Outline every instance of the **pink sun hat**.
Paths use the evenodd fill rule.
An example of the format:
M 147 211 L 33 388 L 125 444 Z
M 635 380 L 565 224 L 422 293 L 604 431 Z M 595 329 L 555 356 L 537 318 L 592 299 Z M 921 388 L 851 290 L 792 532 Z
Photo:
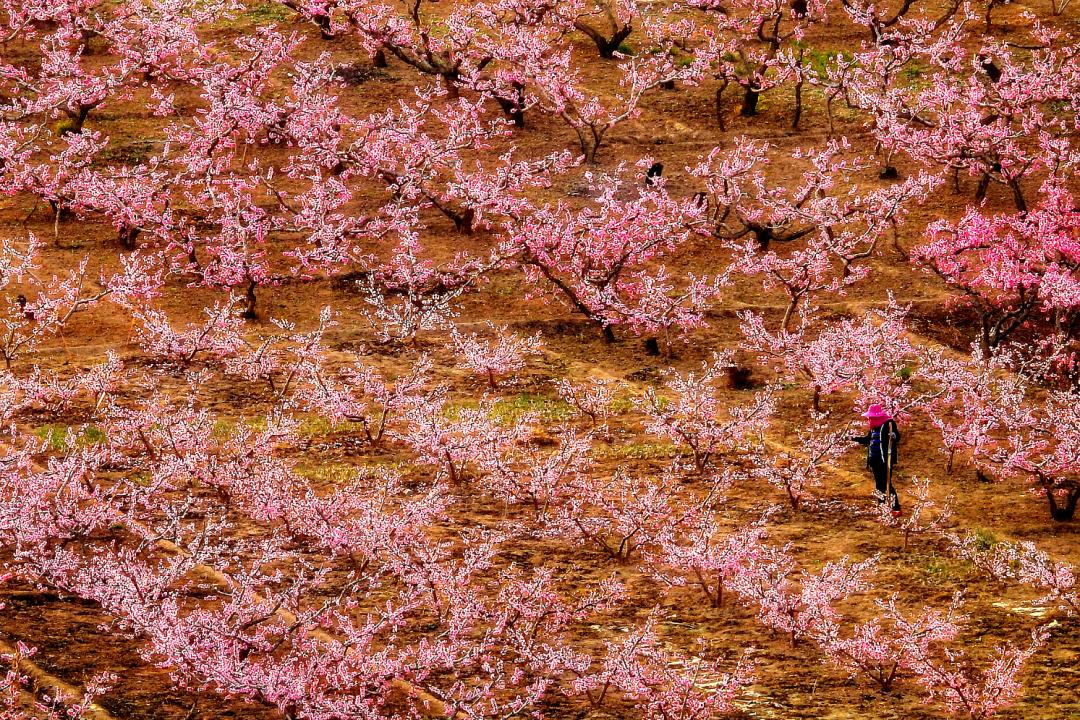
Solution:
M 869 420 L 882 419 L 884 420 L 891 419 L 891 415 L 885 412 L 883 408 L 880 404 L 871 404 L 867 410 L 861 415 Z

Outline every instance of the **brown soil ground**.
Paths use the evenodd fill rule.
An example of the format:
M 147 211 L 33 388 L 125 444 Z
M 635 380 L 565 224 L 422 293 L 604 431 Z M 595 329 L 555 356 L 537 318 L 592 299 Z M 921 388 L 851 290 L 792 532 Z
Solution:
M 750 645 L 759 664 L 757 681 L 742 702 L 747 718 L 939 718 L 942 711 L 924 703 L 921 690 L 908 684 L 887 695 L 824 665 L 812 645 L 794 646 L 759 626 L 751 611 L 732 603 L 720 610 L 709 608 L 691 589 L 670 590 L 644 575 L 633 563 L 617 567 L 598 552 L 547 539 L 517 549 L 514 561 L 562 568 L 566 587 L 583 586 L 617 571 L 632 591 L 632 601 L 607 620 L 630 626 L 661 606 L 665 642 L 686 648 L 699 638 L 733 658 Z M 490 320 L 523 332 L 543 331 L 544 351 L 521 376 L 497 391 L 511 403 L 555 404 L 552 379 L 598 377 L 623 379 L 631 395 L 658 381 L 664 368 L 692 369 L 717 349 L 739 344 L 737 309 L 762 308 L 775 323 L 783 309 L 783 297 L 762 291 L 757 280 L 738 280 L 710 315 L 710 327 L 696 332 L 667 359 L 648 355 L 640 338 L 624 337 L 613 345 L 563 306 L 520 300 L 520 276 L 503 272 L 463 302 L 461 318 L 465 325 Z M 165 671 L 144 663 L 137 654 L 138 641 L 110 631 L 111 619 L 91 604 L 13 583 L 1 590 L 0 637 L 39 646 L 39 665 L 76 685 L 104 669 L 118 673 L 120 682 L 100 703 L 117 717 L 135 720 L 206 720 L 225 717 L 260 718 L 278 715 L 270 709 L 175 688 Z M 770 525 L 773 540 L 790 542 L 799 559 L 814 568 L 831 559 L 880 555 L 875 597 L 900 592 L 910 605 L 946 605 L 955 591 L 964 590 L 971 622 L 964 636 L 966 649 L 976 656 L 1003 640 L 1021 641 L 1036 622 L 1023 610 L 1033 591 L 999 586 L 950 556 L 942 540 L 916 538 L 905 551 L 901 538 L 868 517 L 854 520 L 848 512 L 815 509 L 777 514 Z M 671 189 L 697 190 L 683 168 L 715 146 L 729 147 L 736 134 L 768 139 L 782 149 L 821 141 L 826 129 L 822 96 L 808 88 L 802 130 L 789 130 L 790 92 L 766 93 L 757 118 L 737 118 L 732 96 L 727 132 L 717 130 L 712 86 L 648 94 L 639 119 L 615 129 L 599 160 L 605 170 L 650 154 L 663 162 Z M 902 495 L 911 476 L 932 478 L 935 497 L 955 496 L 955 525 L 961 529 L 985 529 L 999 537 L 1030 540 L 1062 560 L 1080 565 L 1080 525 L 1050 522 L 1044 504 L 1017 485 L 980 483 L 962 459 L 950 477 L 934 429 L 917 417 L 906 427 L 899 484 Z M 439 380 L 452 383 L 456 399 L 468 403 L 488 390 L 455 368 L 442 334 L 426 334 L 416 346 L 390 352 L 374 347 L 361 296 L 339 283 L 319 279 L 260 290 L 260 320 L 252 322 L 252 333 L 267 329 L 269 317 L 294 320 L 301 329 L 312 326 L 319 308 L 330 304 L 341 316 L 329 343 L 344 365 L 360 352 L 364 361 L 392 371 L 409 366 L 421 352 L 433 355 Z M 913 307 L 913 329 L 922 341 L 964 345 L 973 328 L 956 325 L 943 307 L 947 292 L 936 280 L 914 269 L 886 243 L 875 258 L 872 279 L 826 301 L 830 313 L 842 317 L 885 302 L 888 289 Z M 1027 675 L 1025 697 L 1000 717 L 1046 720 L 1080 717 L 1080 648 L 1076 620 L 1061 618 Z M 115 350 L 128 362 L 140 362 L 128 319 L 102 306 L 77 315 L 62 335 L 26 362 L 75 374 Z M 93 266 L 116 268 L 119 252 L 109 226 L 67 219 L 43 256 L 48 270 L 59 273 L 89 255 Z M 613 432 L 626 449 L 597 465 L 601 473 L 621 464 L 642 472 L 660 471 L 670 459 L 671 449 L 640 431 L 640 416 L 628 409 L 613 418 Z M 159 121 L 120 105 L 92 116 L 88 126 L 109 133 L 113 152 L 138 154 L 158 135 Z M 353 87 L 344 94 L 350 112 L 376 111 L 409 94 L 420 78 L 393 61 L 377 80 Z M 0 234 L 6 241 L 33 232 L 45 239 L 53 237 L 53 219 L 44 204 L 31 214 L 30 202 L 17 198 L 0 200 Z M 315 442 L 304 462 L 319 476 L 318 467 L 393 462 L 393 450 L 375 458 L 357 450 L 342 433 L 331 433 Z M 869 506 L 872 484 L 855 449 L 820 489 L 820 496 Z M 970 180 L 957 195 L 941 190 L 901 228 L 901 246 L 912 247 L 927 221 L 956 217 L 975 193 Z M 531 156 L 571 146 L 572 134 L 556 119 L 533 113 L 513 140 Z M 786 442 L 808 421 L 809 389 L 790 384 L 785 389 L 772 440 Z M 219 296 L 173 283 L 161 303 L 175 323 L 198 320 L 201 306 Z M 221 385 L 214 410 L 229 418 L 258 415 L 262 401 L 255 388 Z M 783 499 L 772 487 L 736 487 L 729 504 L 731 521 Z M 489 525 L 506 516 L 504 507 L 485 507 L 465 496 L 454 512 L 460 525 Z M 310 58 L 325 50 L 341 63 L 361 56 L 351 39 L 324 41 L 314 35 L 303 48 Z M 678 261 L 707 271 L 725 260 L 703 239 Z M 483 232 L 466 238 L 443 221 L 443 251 L 482 248 L 489 239 Z M 998 34 L 1019 32 L 1026 3 L 1014 3 L 996 11 Z M 247 30 L 262 12 L 277 13 L 276 6 L 259 6 L 220 31 L 219 43 Z M 611 92 L 612 74 L 593 56 L 587 62 L 597 93 Z M 840 115 L 837 130 L 870 149 L 858 117 Z M 838 426 L 857 419 L 847 398 L 824 400 Z M 826 32 L 808 42 L 825 47 L 853 46 L 859 39 Z M 868 598 L 857 598 L 843 608 L 855 618 L 869 609 Z M 580 178 L 576 170 L 546 193 L 557 197 Z M 1006 208 L 1010 198 L 992 187 L 988 204 Z M 594 645 L 603 633 L 588 629 L 579 641 Z M 583 58 L 596 52 L 580 37 Z M 78 418 L 48 418 L 41 422 L 74 423 Z M 784 167 L 775 167 L 775 182 L 785 182 Z M 741 392 L 729 390 L 724 401 L 738 401 Z M 759 382 L 770 378 L 766 369 L 755 369 Z

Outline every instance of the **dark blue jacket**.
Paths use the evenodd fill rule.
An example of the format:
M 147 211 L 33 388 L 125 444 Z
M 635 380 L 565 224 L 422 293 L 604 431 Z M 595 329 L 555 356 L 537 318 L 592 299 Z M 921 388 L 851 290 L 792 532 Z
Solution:
M 890 419 L 877 428 L 872 429 L 864 436 L 851 436 L 851 440 L 860 444 L 867 446 L 867 467 L 875 464 L 884 465 L 895 465 L 897 461 L 897 449 L 901 436 L 895 421 Z M 886 462 L 888 458 L 892 462 Z

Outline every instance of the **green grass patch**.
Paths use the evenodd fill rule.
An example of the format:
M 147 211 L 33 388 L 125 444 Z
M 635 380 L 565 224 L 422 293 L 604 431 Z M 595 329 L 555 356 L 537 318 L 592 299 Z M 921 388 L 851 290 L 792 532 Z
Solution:
M 133 483 L 142 487 L 149 486 L 152 477 L 150 473 L 143 471 L 137 471 L 128 476 L 128 479 Z
M 448 402 L 444 405 L 440 414 L 443 418 L 455 421 L 460 420 L 463 414 L 467 410 L 477 410 L 480 406 L 480 402 L 472 400 L 462 400 L 464 401 Z
M 634 411 L 637 408 L 634 396 L 628 395 L 620 395 L 613 398 L 608 408 L 611 413 L 617 415 L 627 414 Z
M 47 443 L 49 449 L 53 451 L 62 451 L 76 447 L 85 447 L 103 443 L 107 438 L 104 432 L 99 428 L 93 425 L 87 425 L 79 427 L 51 424 L 38 427 L 33 431 L 36 436 Z M 74 440 L 74 445 L 69 444 L 69 430 Z
M 944 585 L 957 580 L 963 575 L 963 566 L 950 558 L 933 553 L 925 558 L 918 568 L 918 579 L 924 586 L 933 587 Z
M 211 433 L 211 438 L 217 441 L 224 440 L 234 433 L 237 427 L 236 421 L 225 419 L 219 419 L 214 422 Z
M 523 393 L 512 397 L 498 399 L 492 407 L 491 416 L 493 420 L 505 425 L 517 422 L 527 414 L 535 414 L 539 420 L 546 423 L 563 422 L 573 417 L 574 413 L 573 407 L 560 398 L 534 394 Z
M 78 124 L 74 119 L 68 118 L 63 118 L 54 123 L 53 130 L 56 136 L 61 137 L 67 134 L 72 134 L 78 132 Z
M 899 79 L 913 89 L 924 89 L 930 87 L 932 79 L 932 75 L 930 66 L 924 63 L 913 60 L 900 73 Z
M 803 60 L 804 65 L 814 72 L 820 75 L 824 75 L 828 67 L 834 63 L 838 58 L 848 62 L 853 58 L 853 54 L 848 51 L 844 51 L 830 50 L 797 44 L 797 46 L 801 46 L 804 51 Z
M 238 428 L 241 424 L 251 430 L 258 432 L 268 429 L 268 420 L 266 416 L 260 415 L 256 416 L 250 416 L 239 419 L 221 418 L 215 421 L 211 433 L 211 438 L 219 442 L 225 440 L 237 431 Z
M 980 551 L 988 551 L 994 548 L 1000 542 L 995 533 L 988 529 L 982 528 L 977 528 L 971 533 L 976 546 Z
M 363 426 L 361 422 L 346 421 L 334 423 L 322 417 L 313 416 L 304 419 L 300 422 L 297 431 L 300 436 L 306 438 L 313 438 L 324 437 L 339 433 L 362 432 Z
M 528 393 L 522 393 L 514 396 L 497 398 L 491 405 L 488 417 L 501 425 L 511 425 L 518 422 L 528 414 L 535 414 L 539 421 L 549 423 L 566 421 L 575 415 L 573 407 L 560 398 Z M 446 404 L 442 413 L 443 417 L 450 420 L 459 420 L 465 410 L 478 410 L 481 406 L 478 401 L 466 400 Z
M 345 421 L 340 423 L 334 423 L 324 418 L 317 416 L 310 416 L 302 419 L 298 424 L 297 433 L 301 438 L 311 439 L 328 436 L 338 433 L 347 433 L 362 431 L 362 424 L 358 422 Z M 243 418 L 239 420 L 225 418 L 221 418 L 215 421 L 212 431 L 212 438 L 220 442 L 225 440 L 235 433 L 241 424 L 250 429 L 257 432 L 266 430 L 268 426 L 268 420 L 266 416 L 258 415 Z
M 293 12 L 283 5 L 275 2 L 265 2 L 254 6 L 243 12 L 238 16 L 240 20 L 249 22 L 260 25 L 268 23 L 281 22 L 288 20 L 293 16 Z
M 296 474 L 312 482 L 338 485 L 349 482 L 357 477 L 357 469 L 354 465 L 343 463 L 335 463 L 329 462 L 317 465 L 297 467 Z

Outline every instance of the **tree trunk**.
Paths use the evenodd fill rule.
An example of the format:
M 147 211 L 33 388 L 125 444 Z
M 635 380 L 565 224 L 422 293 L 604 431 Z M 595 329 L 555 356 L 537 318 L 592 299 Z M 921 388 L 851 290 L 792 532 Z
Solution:
M 785 331 L 789 330 L 790 323 L 793 317 L 793 314 L 799 302 L 799 297 L 793 297 L 790 301 L 786 308 L 782 321 L 781 329 Z
M 989 173 L 984 173 L 980 179 L 976 190 L 975 199 L 978 203 L 985 199 L 988 187 L 991 179 Z
M 602 58 L 612 59 L 623 43 L 633 30 L 632 26 L 625 26 L 620 29 L 609 39 L 602 43 L 597 41 L 598 50 Z
M 1028 209 L 1018 180 L 1009 180 L 1008 185 L 1013 193 L 1014 204 L 1017 210 L 1017 211 L 1026 213 Z
M 749 85 L 745 87 L 745 93 L 740 111 L 740 115 L 746 117 L 756 116 L 760 92 Z
M 136 241 L 141 232 L 139 228 L 133 228 L 125 224 L 118 230 L 118 239 L 122 247 L 126 250 L 134 250 L 137 246 Z
M 448 450 L 444 454 L 448 465 L 449 478 L 451 485 L 458 485 L 458 477 L 457 470 L 454 464 L 453 459 Z
M 718 126 L 721 131 L 726 131 L 726 124 L 723 109 L 722 100 L 722 96 L 728 84 L 726 80 L 717 88 L 715 96 L 715 107 Z
M 795 104 L 792 123 L 792 129 L 797 130 L 801 119 L 802 109 L 802 91 L 804 82 L 804 78 L 802 70 L 803 64 L 804 50 L 800 49 L 798 59 L 798 78 L 794 88 Z M 802 3 L 802 7 L 805 8 L 805 4 L 804 0 L 795 0 Z M 795 4 L 793 1 L 793 8 Z
M 593 140 L 583 142 L 583 151 L 586 163 L 590 165 L 596 165 L 597 161 L 596 159 L 600 146 L 599 142 Z
M 253 280 L 249 280 L 245 294 L 245 307 L 242 313 L 243 318 L 251 320 L 257 318 L 256 307 L 256 282 Z
M 467 235 L 471 235 L 473 231 L 473 225 L 475 218 L 475 210 L 470 207 L 459 212 L 450 213 L 450 216 L 454 223 L 457 230 Z
M 450 100 L 457 100 L 460 96 L 460 92 L 456 82 L 456 74 L 445 74 L 442 76 L 445 83 L 447 91 L 447 98 Z
M 792 122 L 792 129 L 797 131 L 801 119 L 802 109 L 802 96 L 803 80 L 801 76 L 795 86 L 794 92 L 795 96 L 795 105 Z
M 332 29 L 331 20 L 329 16 L 325 15 L 319 15 L 317 16 L 312 16 L 311 20 L 319 29 L 321 38 L 325 40 L 333 40 L 336 36 Z
M 990 33 L 992 29 L 992 20 L 991 16 L 993 10 L 1000 0 L 990 0 L 987 4 L 985 16 L 985 32 Z
M 496 96 L 495 98 L 504 114 L 512 121 L 515 127 L 522 129 L 525 125 L 520 89 L 518 98 L 507 98 Z
M 1052 519 L 1059 522 L 1067 522 L 1073 519 L 1077 505 L 1080 500 L 1080 484 L 1068 488 L 1068 492 L 1065 496 L 1065 504 L 1062 506 L 1058 504 L 1057 497 L 1053 491 L 1054 483 L 1048 479 L 1043 479 L 1042 484 L 1048 500 Z

